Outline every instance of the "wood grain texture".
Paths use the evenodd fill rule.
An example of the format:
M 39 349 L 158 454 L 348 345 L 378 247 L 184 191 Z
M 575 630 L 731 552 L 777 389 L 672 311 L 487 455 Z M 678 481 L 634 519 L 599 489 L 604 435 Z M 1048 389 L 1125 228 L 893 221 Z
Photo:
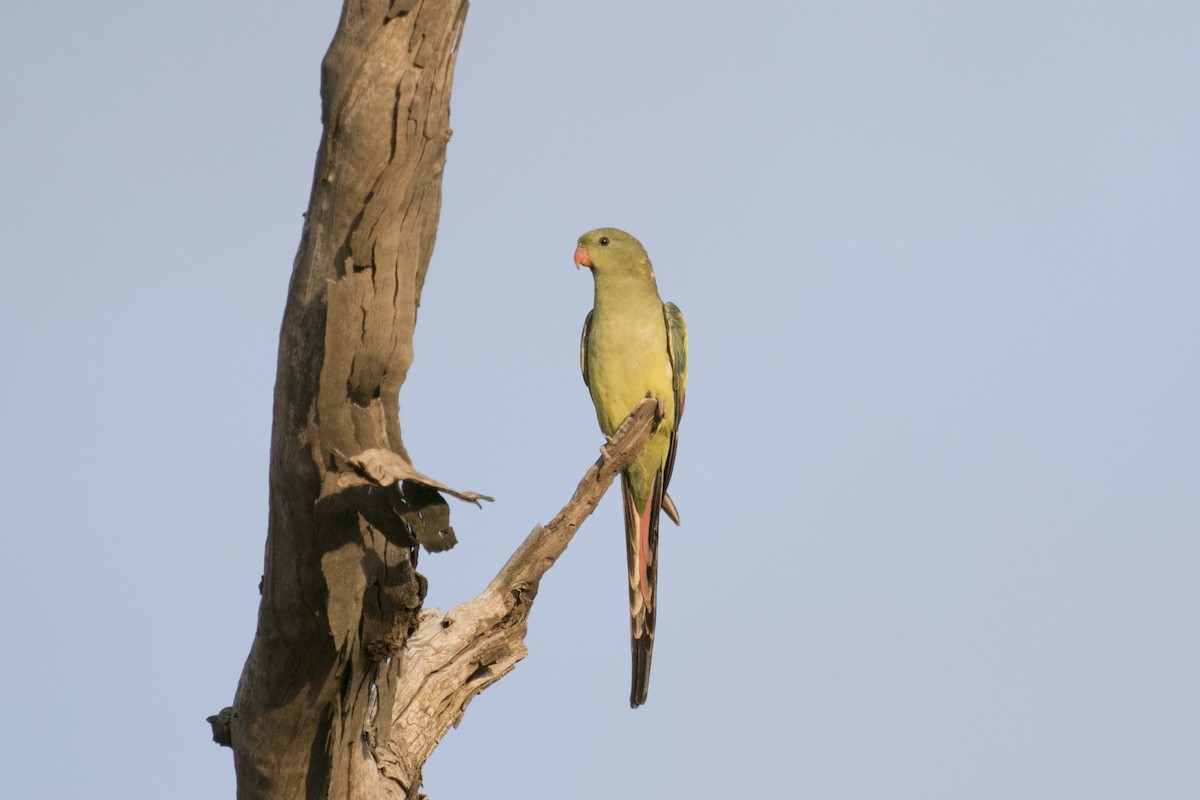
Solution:
M 570 500 L 548 524 L 535 527 L 481 594 L 443 614 L 436 609 L 426 610 L 400 656 L 382 673 L 379 688 L 381 717 L 390 727 L 373 731 L 377 760 L 384 773 L 403 786 L 419 786 L 421 768 L 447 730 L 460 722 L 469 703 L 475 696 L 510 672 L 528 652 L 524 642 L 528 618 L 542 578 L 565 550 L 584 519 L 590 515 L 616 476 L 639 455 L 662 412 L 659 403 L 648 398 L 635 409 L 601 451 L 601 456 L 584 475 Z
M 337 455 L 383 451 L 412 466 L 400 434 L 398 393 L 412 361 L 412 332 L 437 229 L 449 126 L 449 102 L 456 52 L 467 10 L 466 0 L 347 0 L 322 66 L 322 132 L 309 205 L 295 262 L 280 336 L 270 463 L 270 510 L 258 627 L 228 720 L 240 798 L 369 798 L 394 795 L 394 783 L 382 779 L 362 732 L 379 666 L 398 653 L 416 625 L 427 586 L 417 571 L 413 517 L 443 520 L 442 529 L 425 535 L 452 542 L 448 513 L 438 493 L 378 486 Z
M 548 525 L 536 527 L 480 597 L 444 613 L 423 609 L 426 581 L 416 572 L 418 548 L 446 550 L 456 541 L 442 492 L 476 504 L 487 496 L 453 488 L 417 471 L 401 439 L 398 394 L 412 361 L 412 338 L 423 284 L 436 234 L 449 129 L 449 101 L 456 51 L 467 9 L 467 0 L 347 1 L 322 69 L 322 135 L 308 210 L 294 267 L 280 336 L 270 464 L 270 511 L 257 631 L 231 707 L 210 718 L 216 740 L 232 747 L 241 800 L 287 798 L 369 800 L 418 797 L 424 762 L 450 726 L 458 723 L 471 699 L 505 674 L 525 655 L 526 621 L 542 575 L 553 564 L 616 475 L 640 453 L 662 408 L 652 400 L 642 403 L 610 441 L 565 508 Z

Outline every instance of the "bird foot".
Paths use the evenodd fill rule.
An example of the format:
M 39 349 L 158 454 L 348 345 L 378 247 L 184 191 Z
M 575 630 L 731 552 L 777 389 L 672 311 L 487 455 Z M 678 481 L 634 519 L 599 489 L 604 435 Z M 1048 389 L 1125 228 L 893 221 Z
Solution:
M 654 420 L 652 430 L 656 430 L 658 426 L 665 417 L 666 411 L 666 405 L 664 399 L 655 395 L 651 391 L 647 391 L 646 397 L 655 399 L 656 407 Z
M 611 461 L 613 457 L 613 452 L 611 449 L 616 440 L 615 437 L 605 435 L 605 443 L 598 449 L 602 457 Z

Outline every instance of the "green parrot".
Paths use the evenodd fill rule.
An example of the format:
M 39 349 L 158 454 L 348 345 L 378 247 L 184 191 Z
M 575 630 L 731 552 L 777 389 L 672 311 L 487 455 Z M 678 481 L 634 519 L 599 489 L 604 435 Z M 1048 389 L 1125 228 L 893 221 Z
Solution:
M 590 267 L 594 278 L 594 307 L 585 320 L 581 343 L 581 365 L 584 381 L 590 391 L 601 430 L 608 437 L 644 398 L 652 394 L 663 402 L 664 414 L 640 455 L 621 475 L 628 561 L 632 649 L 631 707 L 646 703 L 655 625 L 659 511 L 663 511 L 678 525 L 679 516 L 667 492 L 675 458 L 678 426 L 683 411 L 686 385 L 687 334 L 683 316 L 674 304 L 661 301 L 649 257 L 640 242 L 628 233 L 614 228 L 599 228 L 581 236 L 574 257 L 575 265 Z

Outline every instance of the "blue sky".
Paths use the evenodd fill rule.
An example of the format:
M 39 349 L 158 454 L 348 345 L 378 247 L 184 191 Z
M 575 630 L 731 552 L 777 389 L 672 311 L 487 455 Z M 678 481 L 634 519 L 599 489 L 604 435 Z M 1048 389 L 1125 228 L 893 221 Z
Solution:
M 473 5 L 458 60 L 441 229 L 420 311 L 414 367 L 401 394 L 401 428 L 416 467 L 452 485 L 497 496 L 485 510 L 455 505 L 456 550 L 421 560 L 434 606 L 474 597 L 533 525 L 551 518 L 602 443 L 577 366 L 578 331 L 591 302 L 591 277 L 570 267 L 577 234 L 607 224 L 631 230 L 649 248 L 663 295 L 685 311 L 691 339 L 689 398 L 672 490 L 685 524 L 663 532 L 659 630 L 648 706 L 630 711 L 623 549 L 618 505 L 607 497 L 544 582 L 531 618 L 530 657 L 471 706 L 427 765 L 431 796 L 921 798 L 1195 798 L 1200 789 L 1200 360 L 1200 54 L 1195 3 L 752 2 L 710 13 L 686 3 L 548 1 Z M 0 583 L 8 706 L 3 794 L 24 797 L 232 797 L 231 754 L 210 743 L 204 717 L 229 703 L 253 634 L 265 531 L 268 439 L 278 328 L 319 135 L 318 66 L 336 24 L 337 3 L 25 4 L 9 12 L 0 40 L 3 290 L 0 294 L 0 394 L 9 456 L 0 467 L 8 579 Z

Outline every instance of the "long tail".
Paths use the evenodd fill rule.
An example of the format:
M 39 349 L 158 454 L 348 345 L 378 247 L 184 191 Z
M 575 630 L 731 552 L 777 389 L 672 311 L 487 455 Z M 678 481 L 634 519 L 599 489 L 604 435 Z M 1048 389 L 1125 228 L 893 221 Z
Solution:
M 656 589 L 658 557 L 659 518 L 663 500 L 663 472 L 659 470 L 645 514 L 638 513 L 627 475 L 622 475 L 622 490 L 627 542 L 627 556 L 629 576 L 631 628 L 632 670 L 631 707 L 636 708 L 646 702 L 654 638 L 656 611 Z

